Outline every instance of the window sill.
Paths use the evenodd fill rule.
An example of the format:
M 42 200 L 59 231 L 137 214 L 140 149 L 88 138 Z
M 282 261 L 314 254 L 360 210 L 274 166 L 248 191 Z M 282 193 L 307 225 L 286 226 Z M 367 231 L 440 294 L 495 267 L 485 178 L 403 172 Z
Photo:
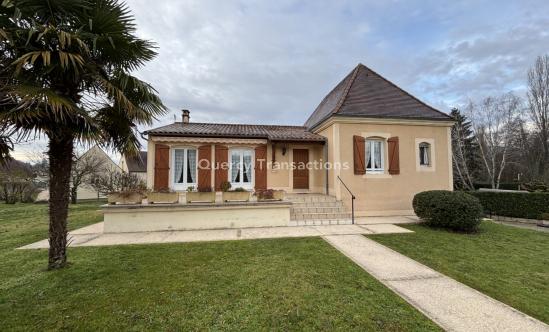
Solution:
M 419 172 L 434 172 L 435 170 L 435 168 L 431 165 L 420 165 L 415 169 Z
M 381 172 L 366 172 L 366 174 L 362 176 L 362 178 L 375 179 L 385 179 L 392 178 L 392 175 L 387 173 Z

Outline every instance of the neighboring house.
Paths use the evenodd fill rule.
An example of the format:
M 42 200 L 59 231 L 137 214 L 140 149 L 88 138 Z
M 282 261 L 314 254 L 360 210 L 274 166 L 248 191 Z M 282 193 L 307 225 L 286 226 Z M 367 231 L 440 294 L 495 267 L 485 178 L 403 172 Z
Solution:
M 250 190 L 270 188 L 283 189 L 291 193 L 318 193 L 330 195 L 350 206 L 351 196 L 343 184 L 356 196 L 355 207 L 357 216 L 412 214 L 412 197 L 419 192 L 432 189 L 452 189 L 452 172 L 450 131 L 454 121 L 451 117 L 427 105 L 360 63 L 322 101 L 303 126 L 259 125 L 209 123 L 194 123 L 189 121 L 189 112 L 184 110 L 182 121 L 146 131 L 148 138 L 147 187 L 158 189 L 168 188 L 183 192 L 189 187 L 221 189 L 222 182 L 230 181 L 233 188 L 242 187 Z M 311 164 L 311 169 L 299 166 Z
M 147 180 L 147 151 L 139 151 L 138 155 L 134 156 L 130 156 L 124 155 L 121 159 L 119 165 L 122 170 L 123 171 L 130 174 L 135 175 L 141 179 L 145 184 Z
M 97 164 L 101 164 L 102 169 L 98 172 L 116 172 L 121 171 L 120 167 L 114 162 L 104 150 L 99 147 L 100 146 L 95 145 L 87 151 L 80 156 L 80 158 L 88 158 L 98 160 Z M 89 183 L 88 178 L 77 188 L 77 196 L 79 200 L 88 199 L 100 198 L 105 196 L 97 192 Z M 40 201 L 49 200 L 49 190 L 46 189 L 38 194 L 37 200 Z

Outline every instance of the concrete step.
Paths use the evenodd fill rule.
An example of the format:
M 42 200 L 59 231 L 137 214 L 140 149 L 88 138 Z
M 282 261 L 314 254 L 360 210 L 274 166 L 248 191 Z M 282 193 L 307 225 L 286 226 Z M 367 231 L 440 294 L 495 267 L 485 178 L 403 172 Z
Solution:
M 324 225 L 348 225 L 352 224 L 352 220 L 350 219 L 318 219 L 314 220 L 294 220 L 290 221 L 289 226 L 303 226 Z
M 343 207 L 343 203 L 340 201 L 329 201 L 325 202 L 292 202 L 292 207 L 296 208 L 313 207 Z
M 346 210 L 341 206 L 328 206 L 330 207 L 322 206 L 301 206 L 299 207 L 292 207 L 291 209 L 291 213 L 294 214 L 315 213 L 333 213 L 346 212 Z
M 307 213 L 291 214 L 291 220 L 307 220 L 328 219 L 348 219 L 351 217 L 351 213 L 345 212 L 339 212 L 335 213 Z
M 294 194 L 292 195 L 288 195 L 286 196 L 286 200 L 293 202 L 335 202 L 336 198 L 332 196 L 317 194 L 304 194 L 300 195 L 298 194 Z

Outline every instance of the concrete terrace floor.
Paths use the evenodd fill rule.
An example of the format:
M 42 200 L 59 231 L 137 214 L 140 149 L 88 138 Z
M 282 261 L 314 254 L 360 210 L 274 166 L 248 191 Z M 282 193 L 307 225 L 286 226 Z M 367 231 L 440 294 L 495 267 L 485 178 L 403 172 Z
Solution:
M 376 218 L 372 223 L 356 225 L 332 225 L 273 227 L 199 230 L 120 233 L 103 233 L 103 222 L 98 223 L 69 232 L 69 246 L 74 247 L 138 244 L 168 243 L 237 240 L 297 237 L 315 237 L 329 235 L 364 234 L 411 233 L 412 231 L 392 224 L 381 223 L 384 219 Z M 46 239 L 18 248 L 19 249 L 44 249 L 49 247 L 48 239 Z M 403 219 L 401 223 L 407 221 Z

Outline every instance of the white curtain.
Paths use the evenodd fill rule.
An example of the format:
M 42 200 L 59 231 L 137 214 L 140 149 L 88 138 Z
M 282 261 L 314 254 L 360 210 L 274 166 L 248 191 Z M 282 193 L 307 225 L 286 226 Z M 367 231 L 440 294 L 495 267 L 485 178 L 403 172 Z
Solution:
M 183 168 L 184 160 L 184 150 L 182 149 L 177 149 L 175 150 L 174 151 L 174 182 L 177 183 L 183 183 L 184 181 L 184 166 Z
M 187 150 L 187 161 L 188 165 L 187 174 L 187 183 L 195 183 L 196 177 L 196 150 L 192 149 L 188 149 L 190 150 Z
M 371 162 L 371 146 L 370 146 L 372 142 L 370 141 L 366 141 L 365 148 L 366 146 L 366 168 L 368 168 L 368 169 L 372 167 Z
M 250 183 L 252 178 L 252 159 L 251 152 L 249 151 L 244 151 L 243 158 L 244 171 L 243 174 L 243 182 L 246 183 Z
M 232 151 L 231 154 L 231 182 L 240 182 L 240 176 L 239 178 L 240 172 L 240 168 L 239 170 L 240 162 L 240 153 L 237 152 L 239 151 Z
M 377 169 L 381 169 L 381 142 L 377 141 L 375 141 L 374 144 L 374 168 Z

